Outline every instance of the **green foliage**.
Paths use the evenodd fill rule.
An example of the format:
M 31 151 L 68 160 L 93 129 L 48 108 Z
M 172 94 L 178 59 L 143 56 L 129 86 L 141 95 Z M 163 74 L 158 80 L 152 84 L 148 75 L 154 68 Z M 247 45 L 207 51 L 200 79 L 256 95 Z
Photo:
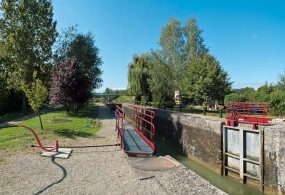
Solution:
M 24 85 L 23 83 L 22 88 L 25 93 L 27 98 L 28 98 L 29 103 L 34 111 L 38 113 L 41 127 L 42 130 L 43 128 L 42 123 L 39 112 L 40 107 L 44 104 L 44 102 L 47 98 L 48 94 L 48 90 L 47 89 L 43 84 L 41 80 L 37 79 L 35 79 L 30 85 L 28 84 Z M 36 76 L 36 74 L 34 74 L 34 79 Z
M 8 1 L 1 1 L 0 8 L 1 17 L 0 18 L 0 63 L 1 63 L 5 73 L 5 77 L 8 81 L 10 86 L 15 88 L 20 89 L 23 84 L 31 84 L 33 81 L 33 72 L 37 70 L 38 74 L 37 77 L 41 79 L 46 84 L 49 77 L 50 64 L 49 62 L 52 55 L 52 46 L 55 40 L 56 34 L 56 22 L 53 21 L 53 8 L 49 0 L 34 1 L 20 0 L 10 0 Z
M 230 88 L 232 83 L 229 80 L 228 74 L 221 67 L 217 59 L 209 54 L 207 54 L 203 57 L 196 57 L 188 66 L 186 70 L 185 76 L 182 81 L 183 81 L 183 89 L 184 93 L 188 95 L 188 97 L 193 99 L 199 102 L 207 102 L 212 99 L 222 99 L 230 92 Z
M 147 81 L 148 77 L 149 79 L 149 74 L 148 70 L 152 65 L 152 60 L 148 53 L 142 53 L 144 54 L 137 55 L 133 55 L 133 57 L 132 61 L 128 66 L 128 85 L 130 90 L 130 94 L 134 96 L 140 96 L 149 95 L 150 93 L 149 88 L 149 84 Z
M 120 94 L 126 96 L 130 95 L 129 91 L 131 91 L 129 89 L 123 90 L 124 89 L 120 90 L 116 90 L 118 89 L 114 90 L 110 88 L 106 87 L 105 91 L 102 93 L 107 94 Z
M 42 81 L 38 79 L 34 79 L 36 80 L 32 82 L 31 85 L 23 85 L 22 87 L 28 99 L 29 103 L 30 104 L 32 109 L 36 112 L 39 112 L 40 107 L 45 103 L 43 102 L 47 99 L 48 93 L 47 88 L 43 85 Z
M 242 95 L 245 99 L 246 101 L 250 102 L 254 102 L 256 98 L 256 96 L 255 98 L 256 93 L 254 89 L 255 88 L 249 87 L 245 87 L 247 88 L 241 88 L 238 93 Z
M 255 94 L 255 101 L 258 102 L 270 102 L 271 100 L 270 94 L 276 89 L 273 88 L 275 88 L 272 84 L 268 85 L 267 81 L 264 85 L 258 88 Z
M 201 107 L 205 110 L 206 108 L 207 110 L 207 102 L 204 102 Z
M 154 102 L 160 102 L 169 100 L 174 98 L 174 89 L 175 91 L 174 83 L 175 79 L 172 70 L 168 65 L 163 62 L 161 56 L 156 52 L 152 51 L 152 55 L 154 56 L 153 67 L 149 69 L 150 79 L 149 77 L 148 81 L 152 95 L 152 97 Z
M 150 85 L 150 90 L 153 96 L 153 100 L 159 102 L 172 100 L 174 95 L 173 95 L 175 90 L 178 90 L 183 102 L 193 101 L 187 93 L 192 93 L 186 88 L 184 83 L 185 79 L 185 72 L 187 68 L 194 59 L 199 57 L 203 58 L 206 53 L 207 55 L 208 49 L 204 44 L 204 40 L 201 36 L 203 31 L 198 27 L 198 23 L 195 17 L 190 17 L 187 22 L 183 26 L 179 19 L 173 18 L 171 17 L 166 25 L 162 27 L 159 43 L 161 50 L 151 52 L 153 59 L 153 66 L 149 69 L 150 79 L 148 80 Z M 184 95 L 187 94 L 187 97 Z
M 75 113 L 71 113 L 69 116 L 65 116 L 65 114 L 62 109 L 49 113 L 42 115 L 43 123 L 46 129 L 42 130 L 38 127 L 38 119 L 34 118 L 29 119 L 24 121 L 19 124 L 24 125 L 32 128 L 39 136 L 42 142 L 52 142 L 56 139 L 61 139 L 66 138 L 71 139 L 75 139 L 78 137 L 85 137 L 96 138 L 95 133 L 103 126 L 94 127 L 94 125 L 89 126 L 85 126 L 87 117 L 92 117 L 92 110 L 96 109 L 96 105 L 87 105 Z M 32 133 L 27 130 L 23 128 L 16 127 L 14 128 L 5 128 L 1 129 L 0 134 L 0 150 L 11 149 L 17 149 L 21 150 L 30 148 L 30 145 L 36 143 L 36 140 Z M 72 122 L 62 123 L 51 123 L 46 121 L 54 119 L 55 118 L 59 119 L 64 118 L 68 119 Z M 95 124 L 100 124 L 97 123 L 98 119 Z
M 285 69 L 283 74 L 279 74 L 278 77 L 278 81 L 276 87 L 280 90 L 285 92 Z
M 133 100 L 132 96 L 121 96 L 119 97 L 115 100 L 119 103 L 129 102 L 130 103 L 134 103 L 134 98 Z
M 8 86 L 7 82 L 2 80 L 2 83 L 0 78 L 0 92 L 1 90 L 0 97 L 0 116 L 3 115 L 17 111 L 21 110 L 22 98 L 23 94 L 19 91 L 15 91 L 14 89 L 10 89 L 6 86 Z
M 240 93 L 233 92 L 233 93 L 226 95 L 224 101 L 225 103 L 230 102 L 245 102 L 246 99 L 245 98 L 243 94 L 238 94 Z
M 54 61 L 58 64 L 63 63 L 66 59 L 70 59 L 76 56 L 76 59 L 79 64 L 81 71 L 83 71 L 91 81 L 90 90 L 92 90 L 100 87 L 102 83 L 101 77 L 102 73 L 100 66 L 104 63 L 99 55 L 99 48 L 95 46 L 94 36 L 90 31 L 86 34 L 78 33 L 76 27 L 70 27 L 67 29 L 62 30 L 62 32 L 57 41 L 55 48 Z
M 270 98 L 272 105 L 273 114 L 277 114 L 275 115 L 281 114 L 283 116 L 285 113 L 285 93 L 283 91 L 277 90 L 275 91 L 270 94 Z

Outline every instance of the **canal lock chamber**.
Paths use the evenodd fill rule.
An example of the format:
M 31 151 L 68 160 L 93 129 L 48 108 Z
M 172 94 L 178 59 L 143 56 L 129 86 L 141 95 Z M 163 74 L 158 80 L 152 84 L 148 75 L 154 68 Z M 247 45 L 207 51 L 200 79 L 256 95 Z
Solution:
M 214 185 L 226 192 L 230 194 L 262 194 L 263 189 L 266 194 L 284 194 L 285 178 L 285 128 L 283 125 L 263 126 L 259 126 L 258 130 L 252 130 L 250 126 L 229 127 L 225 125 L 225 120 L 205 116 L 182 113 L 168 110 L 152 109 L 155 113 L 156 117 L 154 122 L 156 129 L 156 138 L 157 152 L 164 155 L 168 154 L 206 179 Z M 133 105 L 127 103 L 122 105 L 127 117 L 132 119 Z M 162 148 L 170 145 L 171 146 L 168 150 L 176 148 L 171 154 Z M 230 189 L 237 189 L 240 193 L 234 192 Z M 199 169 L 194 170 L 192 164 Z M 175 153 L 180 154 L 175 158 Z M 254 186 L 254 188 L 249 188 L 249 186 Z M 220 184 L 214 184 L 219 181 Z M 163 147 L 158 146 L 163 144 Z M 215 174 L 209 174 L 210 172 Z

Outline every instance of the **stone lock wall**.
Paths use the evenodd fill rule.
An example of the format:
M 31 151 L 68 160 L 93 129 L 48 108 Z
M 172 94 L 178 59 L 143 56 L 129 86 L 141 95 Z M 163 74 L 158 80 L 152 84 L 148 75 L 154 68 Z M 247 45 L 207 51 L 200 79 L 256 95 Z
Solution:
M 223 127 L 225 124 L 224 120 L 212 119 L 209 117 L 200 116 L 182 113 L 174 111 L 149 108 L 151 110 L 155 111 L 155 115 L 154 123 L 156 130 L 156 136 L 185 154 L 190 158 L 219 174 L 222 174 L 223 163 L 222 159 L 223 151 Z M 285 194 L 285 125 L 274 125 L 267 127 L 262 127 L 264 136 L 263 146 L 265 151 L 263 153 L 264 157 L 264 192 L 270 194 Z M 257 141 L 259 139 L 258 135 L 251 135 L 251 134 L 246 137 L 247 143 L 245 143 L 249 149 L 257 147 L 261 147 Z M 124 103 L 123 106 L 126 116 L 129 120 L 133 118 L 133 104 Z M 238 139 L 230 139 L 231 144 L 235 145 Z M 251 150 L 245 151 L 250 155 Z M 258 172 L 253 174 L 259 175 Z M 246 169 L 250 169 L 246 165 Z M 250 146 L 255 143 L 255 145 Z
M 220 120 L 211 119 L 201 116 L 196 116 L 189 114 L 181 113 L 173 111 L 150 108 L 150 110 L 155 110 L 155 116 L 154 123 L 156 130 L 155 136 L 157 136 L 165 142 L 169 144 L 177 149 L 182 152 L 190 158 L 218 173 L 221 174 L 222 168 L 222 128 L 225 122 Z M 127 118 L 131 119 L 133 116 L 133 104 L 123 103 L 123 109 L 125 112 Z
M 269 193 L 280 194 L 285 194 L 285 127 L 282 125 L 276 125 L 265 128 L 264 133 L 264 178 L 265 192 Z

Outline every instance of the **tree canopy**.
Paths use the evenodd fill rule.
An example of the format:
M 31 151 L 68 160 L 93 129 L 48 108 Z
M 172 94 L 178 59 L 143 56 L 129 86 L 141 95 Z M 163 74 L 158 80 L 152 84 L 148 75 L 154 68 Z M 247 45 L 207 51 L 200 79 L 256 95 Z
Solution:
M 149 67 L 151 67 L 152 61 L 152 60 L 149 54 L 145 53 L 146 54 L 134 55 L 133 54 L 133 59 L 131 63 L 129 63 L 128 68 L 128 85 L 130 89 L 131 95 L 133 95 L 137 97 L 146 96 L 144 95 L 148 96 L 150 95 L 149 84 L 147 80 L 148 78 L 149 80 Z
M 55 48 L 55 52 L 54 59 L 55 63 L 63 63 L 66 59 L 70 59 L 76 57 L 78 64 L 80 68 L 88 77 L 91 80 L 90 89 L 93 90 L 100 87 L 102 83 L 101 77 L 102 73 L 100 67 L 103 63 L 101 58 L 99 55 L 99 48 L 95 46 L 94 34 L 93 36 L 90 32 L 86 33 L 88 34 L 78 33 L 76 27 L 70 27 L 67 29 L 63 30 L 57 41 Z
M 56 34 L 56 23 L 53 19 L 53 8 L 50 0 L 35 0 L 31 1 L 21 0 L 11 0 L 7 1 L 1 1 L 0 8 L 1 15 L 0 20 L 0 61 L 4 68 L 5 75 L 6 75 L 10 85 L 21 90 L 22 83 L 31 83 L 33 80 L 33 75 L 34 71 L 38 72 L 37 77 L 46 82 L 47 82 L 51 65 L 49 62 L 52 55 L 52 46 L 55 40 Z
M 220 63 L 214 57 L 209 54 L 207 54 L 202 57 L 198 56 L 193 59 L 187 68 L 185 73 L 185 77 L 183 79 L 183 89 L 184 93 L 188 95 L 188 98 L 192 99 L 201 103 L 206 102 L 213 99 L 219 100 L 224 98 L 226 94 L 230 93 L 231 85 L 232 84 L 229 80 L 228 74 L 221 68 Z
M 67 113 L 69 113 L 69 109 L 71 105 L 76 104 L 84 104 L 88 102 L 92 95 L 90 89 L 90 85 L 91 81 L 87 75 L 80 69 L 78 64 L 76 58 L 71 59 L 73 60 L 66 60 L 66 62 L 61 64 L 57 67 L 53 67 L 51 74 L 52 80 L 50 84 L 51 85 L 50 90 L 49 96 L 50 100 L 50 104 L 55 105 L 64 105 L 66 109 Z

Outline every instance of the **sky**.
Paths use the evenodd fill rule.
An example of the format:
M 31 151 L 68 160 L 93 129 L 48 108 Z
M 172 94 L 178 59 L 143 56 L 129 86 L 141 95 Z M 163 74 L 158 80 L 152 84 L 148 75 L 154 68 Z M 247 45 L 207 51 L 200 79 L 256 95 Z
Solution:
M 156 50 L 160 48 L 158 44 L 161 28 L 166 25 L 170 17 L 178 18 L 182 22 L 186 22 L 189 17 L 194 16 L 197 18 L 199 27 L 205 31 L 202 34 L 205 44 L 209 49 L 210 54 L 214 55 L 220 63 L 224 70 L 228 72 L 230 79 L 233 83 L 232 87 L 237 88 L 252 87 L 256 89 L 267 82 L 270 83 L 276 83 L 278 78 L 278 74 L 283 74 L 285 66 L 285 0 L 258 1 L 252 0 L 234 0 L 230 1 L 208 0 L 107 0 L 53 0 L 54 18 L 57 22 L 57 28 L 58 32 L 65 28 L 76 25 L 79 32 L 84 33 L 91 32 L 95 37 L 95 46 L 100 49 L 100 55 L 104 63 L 101 67 L 103 74 L 102 73 L 103 84 L 101 88 L 96 90 L 96 92 L 103 92 L 106 87 L 114 89 L 126 89 L 128 84 L 127 75 L 127 66 L 132 60 L 132 55 L 148 52 L 152 49 Z

